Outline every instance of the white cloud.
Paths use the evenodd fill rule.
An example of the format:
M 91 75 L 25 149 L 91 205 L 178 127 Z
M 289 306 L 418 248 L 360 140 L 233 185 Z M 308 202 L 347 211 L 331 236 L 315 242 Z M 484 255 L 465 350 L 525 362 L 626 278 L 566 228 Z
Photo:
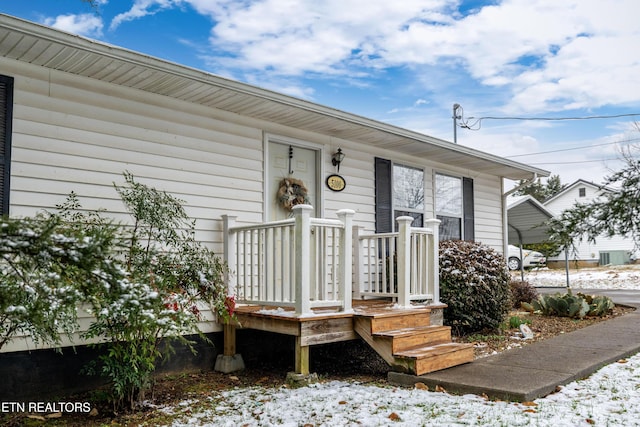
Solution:
M 640 40 L 640 30 L 635 21 L 640 11 L 636 0 L 618 0 L 604 3 L 599 0 L 509 0 L 479 9 L 464 17 L 457 12 L 458 0 L 411 0 L 400 2 L 353 0 L 331 0 L 313 3 L 302 0 L 225 1 L 183 0 L 196 10 L 215 21 L 211 36 L 212 55 L 210 59 L 216 66 L 264 72 L 274 75 L 301 76 L 308 72 L 339 77 L 356 73 L 368 76 L 385 67 L 437 66 L 454 72 L 462 66 L 468 75 L 484 85 L 513 93 L 513 99 L 507 107 L 511 111 L 537 112 L 602 106 L 610 103 L 631 102 L 640 100 L 640 86 L 632 83 L 640 71 L 640 50 L 635 48 Z M 150 14 L 151 2 L 159 9 L 171 1 L 137 1 Z
M 148 15 L 152 15 L 161 11 L 181 5 L 184 2 L 181 0 L 135 0 L 134 3 L 129 11 L 116 15 L 113 19 L 110 25 L 111 30 L 115 29 L 124 22 L 131 21 L 142 18 Z
M 102 35 L 103 23 L 101 19 L 97 16 L 92 14 L 80 14 L 76 15 L 72 14 L 60 15 L 54 18 L 46 18 L 43 23 L 48 26 L 72 33 L 90 37 L 99 37 Z

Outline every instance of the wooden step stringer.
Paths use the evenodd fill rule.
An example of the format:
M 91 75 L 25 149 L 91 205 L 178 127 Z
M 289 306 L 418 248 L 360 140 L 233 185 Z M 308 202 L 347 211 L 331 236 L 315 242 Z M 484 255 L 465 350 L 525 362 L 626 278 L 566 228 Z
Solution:
M 354 319 L 356 332 L 388 363 L 396 370 L 419 375 L 447 368 L 469 362 L 473 360 L 474 354 L 472 345 L 455 343 L 451 342 L 451 329 L 447 326 L 430 325 L 430 310 L 426 308 L 410 309 L 388 309 L 358 313 Z

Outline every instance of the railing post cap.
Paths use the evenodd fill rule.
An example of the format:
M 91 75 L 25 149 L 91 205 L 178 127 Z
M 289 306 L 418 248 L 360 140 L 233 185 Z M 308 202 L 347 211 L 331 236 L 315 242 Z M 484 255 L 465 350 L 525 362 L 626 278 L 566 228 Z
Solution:
M 396 217 L 396 221 L 401 222 L 413 222 L 414 220 L 414 218 L 410 216 L 401 216 L 397 218 Z
M 351 209 L 342 209 L 336 212 L 337 217 L 338 216 L 343 216 L 341 215 L 348 216 L 353 216 L 355 215 L 355 211 Z
M 292 207 L 293 212 L 294 211 L 299 210 L 305 210 L 309 211 L 313 210 L 313 206 L 308 204 L 299 204 Z

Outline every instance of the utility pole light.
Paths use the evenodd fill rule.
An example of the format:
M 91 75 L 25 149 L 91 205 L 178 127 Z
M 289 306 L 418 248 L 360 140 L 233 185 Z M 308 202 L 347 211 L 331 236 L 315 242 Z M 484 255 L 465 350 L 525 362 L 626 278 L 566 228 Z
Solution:
M 457 120 L 461 118 L 462 117 L 458 114 L 458 110 L 462 107 L 458 104 L 456 102 L 453 106 L 453 142 L 457 144 Z

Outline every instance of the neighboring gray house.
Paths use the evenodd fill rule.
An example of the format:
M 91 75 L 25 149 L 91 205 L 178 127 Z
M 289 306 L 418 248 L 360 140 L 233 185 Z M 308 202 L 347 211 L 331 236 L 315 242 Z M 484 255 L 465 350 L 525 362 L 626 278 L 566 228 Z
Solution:
M 617 265 L 628 264 L 636 259 L 636 248 L 633 239 L 620 236 L 606 237 L 597 238 L 595 243 L 590 243 L 585 240 L 576 244 L 577 249 L 576 253 L 569 251 L 569 261 L 578 261 L 582 265 Z M 545 208 L 555 215 L 559 215 L 563 211 L 576 205 L 589 203 L 603 194 L 612 190 L 585 180 L 580 179 L 565 188 L 560 192 L 544 202 Z M 565 262 L 565 256 L 564 251 L 557 256 L 549 259 L 548 263 L 552 265 Z

